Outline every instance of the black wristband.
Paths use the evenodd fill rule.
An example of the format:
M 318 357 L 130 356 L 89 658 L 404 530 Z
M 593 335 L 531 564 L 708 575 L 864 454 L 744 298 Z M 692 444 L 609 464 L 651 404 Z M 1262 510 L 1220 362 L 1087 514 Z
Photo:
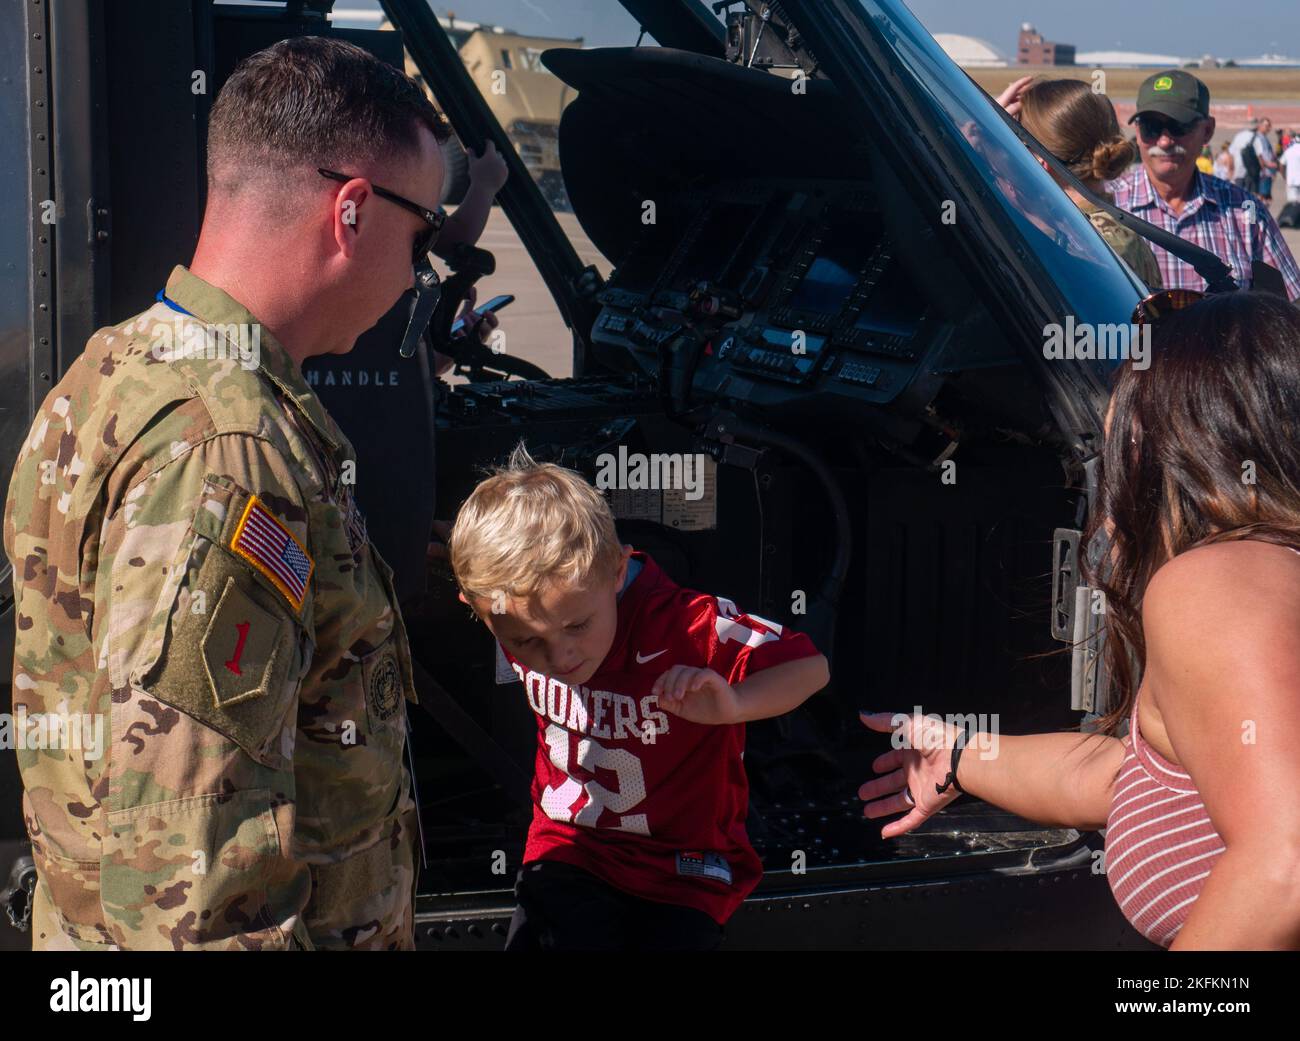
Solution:
M 960 784 L 957 779 L 958 766 L 960 757 L 966 745 L 966 733 L 962 731 L 953 746 L 950 762 L 950 769 L 942 785 L 936 784 L 936 794 L 943 794 L 951 787 L 955 787 L 959 794 L 967 794 Z
M 966 746 L 965 736 L 963 734 L 963 741 L 954 747 L 951 760 L 950 771 L 953 785 L 960 794 L 967 794 L 960 784 L 958 778 L 958 766 L 960 757 Z

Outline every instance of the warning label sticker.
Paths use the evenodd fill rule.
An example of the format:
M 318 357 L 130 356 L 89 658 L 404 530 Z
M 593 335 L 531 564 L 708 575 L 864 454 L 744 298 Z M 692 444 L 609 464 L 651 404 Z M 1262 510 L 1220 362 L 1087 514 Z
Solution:
M 680 530 L 694 531 L 711 530 L 717 528 L 717 465 L 711 457 L 703 453 L 682 455 L 651 455 L 625 454 L 621 447 L 618 456 L 610 455 L 610 472 L 598 471 L 596 486 L 606 492 L 612 511 L 618 519 L 654 521 Z

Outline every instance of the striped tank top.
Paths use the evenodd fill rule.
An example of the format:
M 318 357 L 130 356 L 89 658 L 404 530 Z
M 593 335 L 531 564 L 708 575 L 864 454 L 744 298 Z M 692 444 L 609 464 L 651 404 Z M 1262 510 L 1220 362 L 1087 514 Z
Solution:
M 1114 786 L 1105 839 L 1105 870 L 1112 892 L 1129 922 L 1151 941 L 1168 948 L 1183 925 L 1213 865 L 1225 847 L 1213 825 L 1191 777 L 1140 738 L 1136 697 L 1130 722 L 1130 744 Z

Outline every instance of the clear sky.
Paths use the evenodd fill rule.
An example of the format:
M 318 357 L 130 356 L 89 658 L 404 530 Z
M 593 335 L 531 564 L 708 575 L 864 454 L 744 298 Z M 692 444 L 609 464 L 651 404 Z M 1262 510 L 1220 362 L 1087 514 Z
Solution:
M 1300 58 L 1300 0 L 1252 0 L 1234 5 L 1218 0 L 979 0 L 910 0 L 909 6 L 931 32 L 953 32 L 982 37 L 1010 58 L 1013 54 L 1020 22 L 1031 21 L 1048 40 L 1072 44 L 1084 51 L 1122 49 L 1195 57 L 1210 52 L 1221 58 L 1249 57 L 1272 51 Z M 583 36 L 589 45 L 629 45 L 635 42 L 637 27 L 616 0 L 437 0 L 433 5 L 440 15 L 450 10 L 469 20 L 498 24 L 533 35 Z M 377 0 L 336 0 L 336 8 L 378 10 Z
M 469 21 L 500 25 L 525 34 L 573 38 L 581 36 L 589 46 L 629 46 L 636 43 L 639 27 L 616 0 L 449 0 L 436 0 L 431 5 L 440 16 L 451 12 Z M 379 10 L 378 0 L 336 0 L 335 10 Z

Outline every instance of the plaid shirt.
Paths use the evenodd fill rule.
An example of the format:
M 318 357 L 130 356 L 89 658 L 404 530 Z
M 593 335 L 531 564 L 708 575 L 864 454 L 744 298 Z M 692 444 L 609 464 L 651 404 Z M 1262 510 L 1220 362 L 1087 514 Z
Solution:
M 1300 295 L 1300 270 L 1266 204 L 1237 186 L 1198 171 L 1194 173 L 1193 190 L 1179 215 L 1155 191 L 1144 165 L 1138 165 L 1126 175 L 1105 185 L 1114 194 L 1114 205 L 1206 249 L 1228 263 L 1241 288 L 1252 286 L 1252 261 L 1259 260 L 1280 271 L 1289 297 L 1294 302 Z M 1193 268 L 1154 243 L 1150 243 L 1161 271 L 1165 288 L 1204 289 L 1206 284 Z M 1254 203 L 1253 207 L 1244 205 L 1248 200 Z

